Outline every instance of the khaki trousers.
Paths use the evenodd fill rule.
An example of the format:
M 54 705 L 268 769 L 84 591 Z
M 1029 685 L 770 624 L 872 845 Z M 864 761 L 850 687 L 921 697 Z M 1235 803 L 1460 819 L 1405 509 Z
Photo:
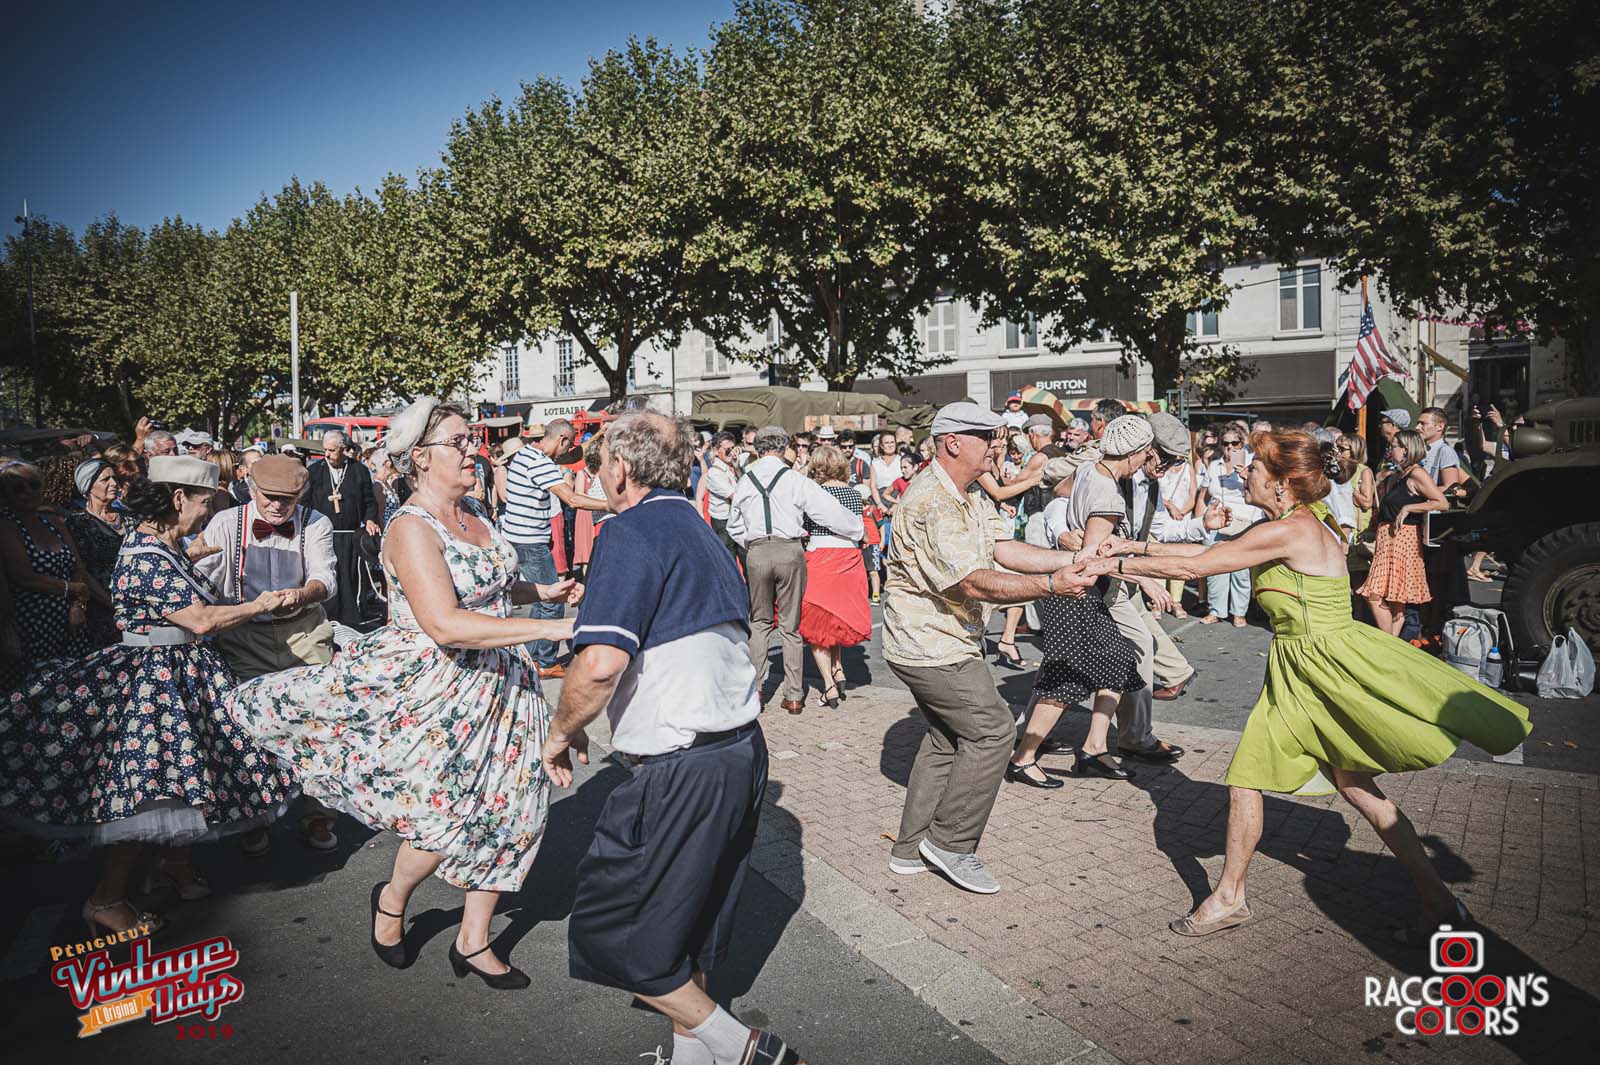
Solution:
M 752 631 L 750 653 L 759 684 L 764 683 L 768 669 L 767 654 L 772 633 L 775 627 L 781 635 L 784 672 L 783 697 L 789 701 L 799 701 L 804 697 L 803 675 L 805 646 L 798 629 L 806 579 L 805 551 L 800 541 L 766 540 L 750 544 L 746 550 L 745 567 L 750 600 Z
M 1153 684 L 1160 687 L 1169 687 L 1185 679 L 1194 672 L 1194 668 L 1182 653 L 1145 603 L 1142 596 L 1134 593 L 1132 599 L 1153 639 Z
M 249 622 L 218 634 L 216 640 L 217 648 L 240 682 L 299 666 L 328 664 L 332 661 L 333 627 L 321 605 L 313 604 L 294 617 Z
M 912 765 L 900 828 L 892 852 L 896 858 L 914 858 L 924 837 L 937 847 L 959 853 L 975 852 L 995 801 L 1017 736 L 1013 714 L 999 694 L 989 667 L 981 658 L 973 657 L 950 665 L 912 666 L 888 662 L 890 669 L 911 690 L 928 728 Z
M 1155 748 L 1157 743 L 1152 730 L 1152 687 L 1155 639 L 1145 621 L 1148 614 L 1141 603 L 1135 605 L 1137 591 L 1115 603 L 1108 595 L 1107 601 L 1108 609 L 1120 632 L 1139 649 L 1138 671 L 1145 684 L 1140 690 L 1122 694 L 1116 712 L 1118 734 L 1117 748 L 1124 751 L 1147 750 Z

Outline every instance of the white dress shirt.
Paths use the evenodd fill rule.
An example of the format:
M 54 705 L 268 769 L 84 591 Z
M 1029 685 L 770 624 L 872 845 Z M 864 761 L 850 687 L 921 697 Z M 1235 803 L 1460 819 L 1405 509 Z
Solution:
M 196 568 L 209 579 L 224 597 L 239 602 L 250 602 L 262 592 L 300 589 L 312 581 L 322 582 L 330 598 L 336 594 L 337 586 L 332 521 L 327 516 L 302 505 L 294 511 L 295 528 L 293 537 L 280 536 L 275 530 L 264 539 L 256 539 L 251 526 L 260 517 L 252 503 L 215 514 L 203 533 L 206 544 L 223 549 L 196 562 Z M 242 588 L 239 581 L 241 561 L 240 540 L 241 514 L 244 539 Z M 255 622 L 271 622 L 275 616 L 267 613 L 251 620 Z
M 709 518 L 725 522 L 729 519 L 730 503 L 737 484 L 738 476 L 729 466 L 717 458 L 713 458 L 703 480 L 707 493 Z
M 752 475 L 765 487 L 786 467 L 780 456 L 768 455 L 756 460 L 739 479 L 732 495 L 727 531 L 736 542 L 747 547 L 752 541 L 770 536 L 795 541 L 800 540 L 804 532 L 803 519 L 808 515 L 816 523 L 848 538 L 859 540 L 863 534 L 862 518 L 852 513 L 810 478 L 790 470 L 781 476 L 770 490 L 771 528 L 767 526 L 766 511 L 761 494 L 751 480 Z
M 1202 517 L 1191 516 L 1181 519 L 1174 518 L 1166 507 L 1163 490 L 1168 479 L 1152 480 L 1141 469 L 1133 476 L 1133 520 L 1136 533 L 1143 522 L 1149 500 L 1148 493 L 1155 493 L 1154 508 L 1149 536 L 1152 541 L 1166 543 L 1202 543 L 1208 538 Z

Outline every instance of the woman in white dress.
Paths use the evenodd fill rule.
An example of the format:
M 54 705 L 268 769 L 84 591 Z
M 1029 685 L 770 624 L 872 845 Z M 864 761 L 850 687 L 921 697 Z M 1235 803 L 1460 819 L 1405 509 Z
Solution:
M 512 604 L 558 599 L 576 604 L 582 590 L 570 580 L 544 586 L 520 582 L 514 549 L 467 497 L 477 484 L 466 417 L 461 410 L 424 397 L 391 422 L 384 446 L 402 473 L 415 472 L 417 489 L 389 524 L 382 554 L 392 590 L 390 624 L 352 644 L 330 664 L 272 673 L 235 689 L 229 711 L 244 729 L 293 769 L 306 792 L 368 824 L 403 836 L 390 879 L 371 892 L 372 947 L 382 960 L 398 969 L 410 964 L 402 917 L 412 892 L 431 873 L 467 892 L 463 920 L 448 957 L 458 977 L 477 974 L 492 988 L 526 988 L 529 977 L 489 951 L 489 925 L 501 891 L 518 890 L 530 869 L 546 824 L 549 785 L 539 759 L 550 715 L 526 643 L 534 639 L 570 639 L 573 621 L 510 617 Z

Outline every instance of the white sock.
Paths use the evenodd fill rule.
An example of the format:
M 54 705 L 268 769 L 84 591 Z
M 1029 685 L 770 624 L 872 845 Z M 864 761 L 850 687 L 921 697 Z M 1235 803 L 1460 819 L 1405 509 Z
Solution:
M 693 1035 L 709 1049 L 717 1065 L 736 1065 L 743 1059 L 751 1030 L 718 1005 L 704 1023 L 690 1030 Z
M 709 1048 L 697 1038 L 674 1033 L 674 1049 L 670 1060 L 673 1065 L 715 1065 L 715 1060 Z

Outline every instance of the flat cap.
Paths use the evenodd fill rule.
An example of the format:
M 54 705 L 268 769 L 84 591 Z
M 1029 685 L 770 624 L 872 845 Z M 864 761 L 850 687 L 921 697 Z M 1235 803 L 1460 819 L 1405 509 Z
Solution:
M 1187 457 L 1191 450 L 1191 438 L 1188 429 L 1177 417 L 1165 412 L 1155 412 L 1149 416 L 1148 421 L 1154 435 L 1154 441 L 1158 448 L 1169 455 L 1177 457 Z
M 1005 423 L 1000 415 L 976 403 L 968 401 L 959 401 L 947 405 L 938 411 L 933 421 L 930 432 L 935 436 L 949 433 L 994 431 Z
M 220 471 L 218 466 L 199 458 L 167 455 L 153 457 L 148 461 L 147 479 L 155 483 L 182 485 L 214 489 L 218 487 Z
M 1400 429 L 1408 429 L 1411 425 L 1411 415 L 1405 408 L 1392 408 L 1381 411 L 1382 416 L 1390 421 Z
M 256 461 L 250 469 L 251 480 L 264 493 L 270 495 L 293 495 L 302 492 L 308 480 L 308 472 L 296 459 L 285 455 L 268 455 Z
M 1127 414 L 1112 419 L 1107 426 L 1100 441 L 1100 450 L 1107 456 L 1120 457 L 1132 455 L 1153 443 L 1154 433 L 1148 420 L 1143 416 Z
M 1047 414 L 1040 413 L 1031 415 L 1024 424 L 1025 429 L 1030 430 L 1037 428 L 1044 428 L 1053 431 L 1055 426 L 1054 420 Z

